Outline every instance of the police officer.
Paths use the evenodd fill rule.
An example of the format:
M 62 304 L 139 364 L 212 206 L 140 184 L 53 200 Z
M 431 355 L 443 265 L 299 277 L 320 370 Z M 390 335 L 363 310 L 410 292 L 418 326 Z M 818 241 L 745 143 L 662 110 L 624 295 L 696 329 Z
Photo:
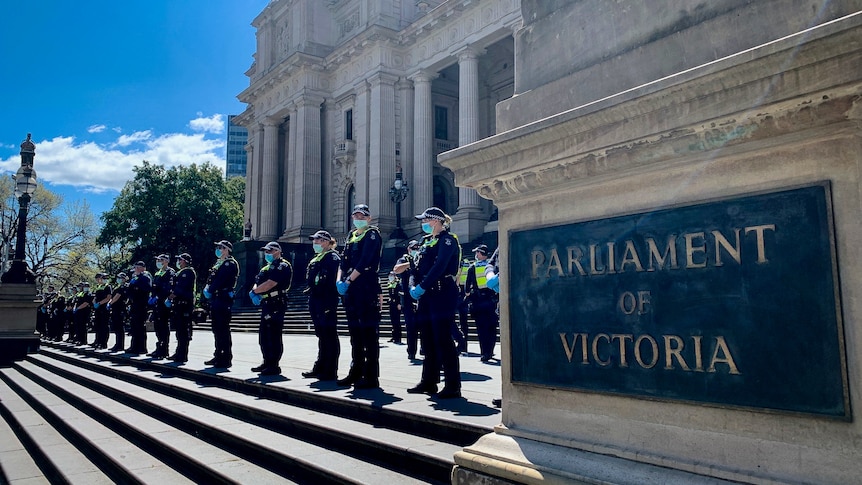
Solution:
M 353 207 L 352 218 L 355 229 L 348 237 L 342 256 L 341 264 L 336 285 L 338 293 L 342 295 L 347 317 L 352 351 L 352 366 L 347 376 L 337 381 L 338 385 L 353 385 L 355 389 L 373 389 L 379 387 L 379 348 L 378 335 L 380 319 L 380 300 L 381 290 L 377 274 L 379 268 L 382 251 L 382 240 L 378 227 L 370 225 L 371 215 L 369 207 L 363 203 Z
M 205 362 L 205 365 L 221 368 L 230 368 L 232 364 L 232 341 L 230 328 L 231 316 L 231 307 L 233 303 L 235 287 L 239 276 L 239 264 L 232 256 L 232 243 L 226 240 L 222 240 L 214 243 L 217 260 L 210 271 L 207 283 L 203 291 L 203 296 L 209 300 L 213 334 L 215 347 L 213 358 Z
M 308 264 L 306 278 L 309 310 L 318 342 L 318 356 L 311 371 L 303 372 L 302 376 L 308 378 L 316 378 L 322 381 L 331 381 L 337 379 L 338 360 L 340 355 L 340 343 L 337 331 L 337 308 L 339 300 L 336 284 L 341 258 L 335 250 L 337 243 L 328 231 L 321 230 L 308 237 L 312 240 L 315 255 Z
M 139 261 L 134 264 L 134 273 L 128 285 L 128 294 L 130 305 L 130 320 L 131 342 L 129 348 L 125 349 L 126 353 L 137 355 L 145 354 L 147 351 L 147 337 L 146 324 L 148 313 L 148 302 L 152 288 L 152 276 L 145 268 L 145 262 Z
M 421 381 L 407 392 L 434 394 L 437 390 L 441 366 L 444 372 L 445 382 L 444 388 L 435 396 L 441 399 L 457 398 L 461 396 L 461 385 L 458 352 L 451 333 L 457 311 L 459 285 L 456 280 L 461 259 L 460 246 L 455 236 L 447 230 L 452 218 L 436 207 L 430 207 L 414 218 L 422 221 L 422 228 L 425 233 L 414 277 L 414 284 L 410 291 L 412 297 L 418 301 L 417 313 L 422 329 L 425 351 Z
M 73 344 L 80 345 L 85 345 L 87 342 L 88 325 L 90 324 L 93 300 L 93 296 L 90 290 L 90 284 L 82 280 L 78 285 L 79 290 L 75 297 L 73 305 L 73 322 L 74 333 L 70 336 Z
M 178 363 L 185 363 L 188 359 L 188 349 L 191 338 L 192 320 L 196 290 L 196 282 L 197 276 L 192 264 L 192 256 L 188 253 L 181 253 L 177 258 L 177 265 L 178 271 L 173 280 L 173 285 L 170 293 L 163 304 L 172 309 L 171 320 L 176 333 L 177 347 L 175 353 L 167 358 Z
M 46 292 L 41 295 L 42 299 L 41 303 L 37 310 L 37 330 L 39 333 L 41 338 L 48 339 L 52 310 L 54 301 L 57 297 L 57 294 L 53 285 L 48 285 Z
M 392 328 L 392 332 L 391 337 L 388 342 L 397 344 L 401 344 L 402 336 L 401 313 L 401 289 L 397 277 L 394 272 L 390 272 L 386 288 L 387 303 L 390 316 L 390 320 Z
M 476 324 L 480 348 L 481 362 L 488 362 L 493 357 L 497 334 L 498 318 L 496 310 L 497 306 L 497 295 L 492 289 L 488 288 L 485 272 L 488 266 L 488 255 L 489 251 L 487 245 L 482 244 L 473 249 L 476 259 L 467 272 L 466 293 L 470 303 L 472 316 Z
M 115 345 L 108 350 L 111 352 L 118 352 L 124 350 L 125 330 L 125 325 L 128 309 L 128 277 L 126 273 L 120 272 L 116 277 L 114 290 L 109 301 L 105 306 L 110 315 L 110 331 L 115 334 Z
M 170 323 L 171 307 L 164 304 L 171 292 L 174 283 L 175 271 L 170 266 L 170 258 L 168 254 L 161 254 L 155 258 L 157 271 L 153 276 L 153 285 L 149 305 L 153 307 L 152 318 L 157 341 L 155 350 L 147 355 L 155 359 L 162 359 L 168 356 L 170 336 Z
M 249 293 L 253 303 L 261 306 L 261 320 L 259 328 L 259 345 L 261 349 L 263 360 L 262 364 L 251 369 L 254 372 L 258 372 L 262 375 L 280 375 L 281 371 L 279 365 L 283 352 L 283 338 L 284 312 L 286 308 L 286 294 L 290 287 L 292 278 L 292 268 L 289 262 L 282 259 L 281 247 L 278 242 L 272 241 L 259 249 L 265 253 L 266 264 L 262 267 L 255 279 L 255 285 Z
M 470 314 L 470 300 L 466 291 L 466 282 L 468 271 L 473 262 L 467 258 L 463 258 L 461 262 L 459 273 L 459 292 L 457 309 L 458 311 L 458 320 L 455 326 L 452 330 L 453 338 L 456 342 L 459 353 L 467 354 L 468 350 L 469 326 L 468 322 Z
M 96 285 L 94 293 L 93 304 L 94 313 L 93 322 L 95 337 L 92 346 L 96 349 L 106 349 L 109 336 L 109 320 L 110 316 L 106 306 L 112 297 L 112 289 L 110 285 L 106 280 L 107 274 L 100 272 L 95 275 L 96 281 Z
M 416 302 L 410 295 L 410 277 L 415 271 L 415 262 L 419 255 L 420 243 L 416 240 L 412 240 L 408 243 L 406 254 L 399 258 L 393 268 L 393 272 L 399 277 L 401 288 L 401 311 L 404 317 L 406 334 L 408 359 L 415 360 L 418 345 L 419 335 L 419 327 L 415 319 Z
M 64 333 L 66 298 L 61 294 L 59 292 L 53 300 L 50 310 L 50 318 L 48 324 L 48 339 L 52 341 L 61 341 Z

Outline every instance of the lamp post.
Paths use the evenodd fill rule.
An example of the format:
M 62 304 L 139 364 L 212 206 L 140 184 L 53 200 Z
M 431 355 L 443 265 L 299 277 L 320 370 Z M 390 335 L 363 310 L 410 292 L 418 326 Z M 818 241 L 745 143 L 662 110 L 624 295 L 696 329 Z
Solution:
M 396 228 L 390 235 L 390 239 L 406 239 L 407 236 L 401 226 L 401 216 L 400 205 L 406 198 L 409 191 L 409 187 L 402 177 L 402 170 L 400 165 L 396 165 L 396 177 L 389 191 L 390 200 L 395 203 L 396 221 Z
M 35 145 L 31 140 L 31 134 L 27 133 L 27 138 L 21 145 L 21 165 L 15 176 L 16 185 L 15 194 L 19 203 L 19 208 L 17 234 L 14 258 L 8 271 L 1 276 L 0 283 L 35 283 L 34 274 L 27 265 L 25 261 L 26 227 L 27 217 L 30 200 L 37 186 L 36 175 L 33 165 L 35 154 Z

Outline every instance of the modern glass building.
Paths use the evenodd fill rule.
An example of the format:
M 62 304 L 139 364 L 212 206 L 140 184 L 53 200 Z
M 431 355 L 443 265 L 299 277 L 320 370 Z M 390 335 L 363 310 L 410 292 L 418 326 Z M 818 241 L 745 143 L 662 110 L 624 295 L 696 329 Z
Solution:
M 245 148 L 248 138 L 248 129 L 233 122 L 235 115 L 228 115 L 228 121 L 226 155 L 226 178 L 246 175 L 247 157 Z

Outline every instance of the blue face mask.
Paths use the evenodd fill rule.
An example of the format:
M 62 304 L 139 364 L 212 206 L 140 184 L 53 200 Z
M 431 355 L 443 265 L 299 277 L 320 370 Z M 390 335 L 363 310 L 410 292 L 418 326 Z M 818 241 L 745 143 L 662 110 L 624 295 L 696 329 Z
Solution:
M 266 255 L 265 253 L 265 260 L 268 262 L 266 263 L 271 263 L 273 262 L 275 258 L 273 254 L 271 254 L 267 253 Z
M 216 249 L 215 251 L 215 255 L 219 258 L 221 258 L 222 254 L 222 250 L 220 249 Z
M 116 283 L 122 285 L 124 283 L 124 279 L 122 278 L 117 278 L 116 281 Z
M 182 268 L 181 264 L 178 262 L 177 261 L 176 268 L 179 270 L 183 269 Z
M 433 229 L 430 223 L 422 223 L 422 230 L 427 234 L 431 234 L 433 231 Z
M 164 264 L 160 261 L 157 261 L 156 264 L 157 269 L 162 269 L 163 265 Z
M 321 253 L 323 250 L 323 246 L 320 244 L 315 244 L 317 243 L 313 244 L 313 249 L 315 253 Z
M 360 219 L 354 219 L 353 222 L 354 227 L 358 229 L 363 229 L 368 226 L 368 221 Z
M 412 250 L 411 252 L 410 250 L 410 254 L 413 258 L 417 258 L 419 254 L 419 250 Z

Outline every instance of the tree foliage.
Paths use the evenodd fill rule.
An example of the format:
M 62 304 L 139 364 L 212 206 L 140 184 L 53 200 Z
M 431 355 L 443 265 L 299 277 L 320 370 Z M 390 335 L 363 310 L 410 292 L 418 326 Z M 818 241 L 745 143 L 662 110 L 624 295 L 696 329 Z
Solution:
M 166 252 L 174 259 L 177 254 L 188 252 L 192 257 L 196 268 L 205 268 L 214 261 L 213 242 L 224 239 L 235 241 L 241 239 L 244 189 L 244 179 L 235 178 L 225 181 L 220 170 L 208 163 L 199 166 L 195 165 L 167 168 L 144 161 L 143 166 L 135 167 L 135 177 L 126 183 L 110 210 L 101 216 L 103 227 L 96 243 L 106 249 L 103 253 L 104 265 L 128 265 L 142 259 L 150 267 L 153 257 Z
M 39 292 L 48 284 L 53 284 L 59 289 L 73 285 L 84 279 L 91 280 L 96 269 L 95 249 L 94 240 L 98 229 L 88 203 L 78 201 L 64 205 L 62 197 L 39 185 L 33 195 L 27 213 L 25 260 L 35 274 Z M 19 204 L 14 195 L 14 179 L 0 177 L 0 234 L 2 238 L 3 262 L 7 262 L 13 255 L 19 221 Z

